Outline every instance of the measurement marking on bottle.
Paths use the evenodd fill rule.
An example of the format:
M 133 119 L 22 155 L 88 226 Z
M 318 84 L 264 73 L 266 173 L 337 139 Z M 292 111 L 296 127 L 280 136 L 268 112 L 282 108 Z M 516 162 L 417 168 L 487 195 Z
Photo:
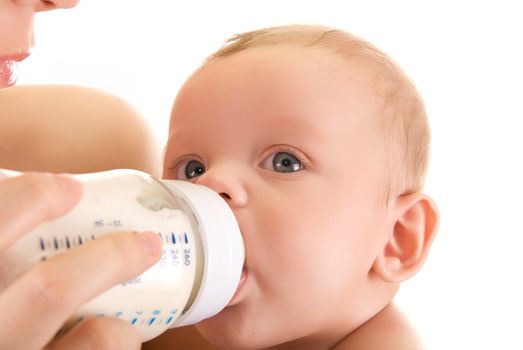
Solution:
M 154 318 L 154 317 L 150 319 L 148 325 L 150 326 L 155 322 L 156 318 Z
M 77 238 L 70 238 L 70 236 L 58 236 L 52 237 L 45 239 L 42 237 L 39 238 L 39 247 L 41 251 L 53 251 L 68 250 L 79 245 L 83 245 L 83 244 L 96 239 L 96 237 L 93 233 L 91 236 L 87 235 L 83 236 L 83 238 L 80 234 Z
M 176 238 L 174 233 L 171 233 L 171 240 L 173 244 L 176 244 Z
M 135 318 L 131 320 L 131 324 L 134 325 L 137 321 L 139 319 Z
M 185 244 L 188 244 L 189 243 L 187 234 L 188 233 L 184 232 L 184 236 Z
M 170 324 L 173 319 L 173 317 L 169 317 L 166 322 L 166 325 Z

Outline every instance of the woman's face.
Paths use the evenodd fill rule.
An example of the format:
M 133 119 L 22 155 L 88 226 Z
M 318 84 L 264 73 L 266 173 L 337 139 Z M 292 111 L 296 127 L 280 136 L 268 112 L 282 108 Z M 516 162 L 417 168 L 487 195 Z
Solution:
M 34 42 L 33 33 L 33 21 L 35 13 L 60 8 L 70 8 L 75 6 L 80 0 L 0 0 L 0 33 L 3 33 L 0 37 L 0 88 L 8 87 L 14 84 L 16 80 L 16 63 L 26 58 L 29 54 Z

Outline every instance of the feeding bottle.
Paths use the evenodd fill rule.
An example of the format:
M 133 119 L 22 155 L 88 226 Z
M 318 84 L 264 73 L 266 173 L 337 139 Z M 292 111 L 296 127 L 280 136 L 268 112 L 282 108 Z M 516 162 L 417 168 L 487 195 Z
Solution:
M 83 183 L 83 197 L 71 211 L 56 220 L 45 223 L 25 235 L 6 250 L 0 252 L 0 292 L 15 279 L 34 265 L 60 253 L 88 243 L 105 234 L 123 231 L 154 231 L 161 237 L 163 248 L 161 259 L 141 275 L 114 287 L 79 308 L 69 320 L 68 327 L 85 318 L 110 316 L 126 320 L 138 328 L 143 341 L 153 338 L 169 328 L 193 324 L 215 315 L 225 307 L 232 297 L 239 283 L 244 261 L 244 248 L 241 234 L 233 213 L 221 196 L 207 187 L 177 180 L 159 180 L 139 171 L 129 170 L 115 170 L 74 176 Z M 15 173 L 0 170 L 0 173 L 13 175 Z

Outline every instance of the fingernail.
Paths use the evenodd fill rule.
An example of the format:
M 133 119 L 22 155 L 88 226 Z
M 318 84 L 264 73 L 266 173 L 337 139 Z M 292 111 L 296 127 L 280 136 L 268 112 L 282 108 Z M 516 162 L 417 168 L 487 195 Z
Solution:
M 162 245 L 159 237 L 158 234 L 150 232 L 146 232 L 142 233 L 139 233 L 138 236 L 140 243 L 147 254 L 156 256 L 160 254 L 162 250 Z

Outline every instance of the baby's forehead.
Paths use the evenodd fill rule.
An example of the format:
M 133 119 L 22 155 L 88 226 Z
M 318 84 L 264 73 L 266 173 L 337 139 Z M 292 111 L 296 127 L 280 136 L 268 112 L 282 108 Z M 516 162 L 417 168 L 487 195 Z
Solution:
M 204 65 L 189 79 L 185 85 L 206 91 L 202 86 L 211 86 L 217 82 L 223 84 L 228 83 L 227 87 L 235 87 L 248 88 L 259 83 L 260 88 L 264 87 L 268 88 L 281 86 L 276 91 L 281 93 L 284 88 L 296 90 L 325 86 L 332 86 L 331 92 L 348 93 L 358 90 L 365 90 L 369 94 L 375 93 L 375 75 L 368 63 L 355 60 L 350 62 L 341 56 L 322 48 L 312 47 L 298 47 L 287 45 L 272 45 L 252 48 L 223 57 L 219 57 Z
M 345 99 L 349 102 L 353 102 L 349 95 L 357 95 L 363 91 L 369 96 L 373 95 L 373 104 L 379 104 L 390 103 L 391 91 L 395 91 L 395 85 L 387 70 L 370 57 L 363 55 L 348 57 L 329 48 L 313 46 L 307 47 L 285 44 L 275 44 L 246 49 L 229 55 L 216 58 L 205 64 L 189 79 L 189 83 L 195 80 L 203 81 L 202 84 L 208 84 L 208 79 L 232 79 L 236 76 L 246 88 L 250 84 L 260 84 L 269 88 L 280 87 L 275 90 L 281 92 L 284 88 L 296 90 L 305 86 L 323 88 L 328 86 L 335 95 Z
M 376 134 L 376 116 L 381 109 L 381 99 L 375 93 L 369 73 L 361 63 L 348 64 L 344 58 L 321 48 L 305 48 L 286 45 L 272 45 L 270 46 L 251 48 L 225 57 L 220 57 L 205 65 L 192 76 L 184 87 L 175 106 L 177 120 L 186 119 L 185 125 L 213 125 L 217 128 L 221 125 L 245 125 L 244 133 L 252 127 L 257 132 L 252 136 L 257 138 L 262 135 L 261 131 L 267 131 L 267 135 L 276 140 L 285 138 L 276 136 L 317 135 L 319 140 L 352 139 L 368 134 Z M 195 115 L 203 116 L 195 119 Z
M 349 62 L 344 58 L 325 49 L 313 47 L 309 48 L 295 47 L 287 45 L 273 45 L 269 46 L 252 48 L 224 57 L 220 57 L 205 65 L 192 76 L 184 87 L 182 94 L 193 95 L 189 100 L 204 100 L 208 103 L 214 99 L 225 103 L 231 95 L 238 97 L 230 103 L 244 104 L 248 101 L 254 108 L 293 108 L 296 113 L 305 108 L 315 107 L 323 109 L 325 113 L 334 107 L 347 109 L 347 118 L 372 113 L 381 108 L 382 98 L 376 92 L 374 75 L 362 62 Z M 358 114 L 350 113 L 357 110 Z
M 219 57 L 203 65 L 199 71 L 203 71 L 217 69 L 223 69 L 223 66 L 240 66 L 251 67 L 251 73 L 259 72 L 266 75 L 272 72 L 279 73 L 286 73 L 308 75 L 314 72 L 318 73 L 325 72 L 334 72 L 337 74 L 345 74 L 351 76 L 361 76 L 368 75 L 372 67 L 372 63 L 370 60 L 356 59 L 349 60 L 329 49 L 318 47 L 304 47 L 286 44 L 276 44 L 251 48 L 226 56 Z

